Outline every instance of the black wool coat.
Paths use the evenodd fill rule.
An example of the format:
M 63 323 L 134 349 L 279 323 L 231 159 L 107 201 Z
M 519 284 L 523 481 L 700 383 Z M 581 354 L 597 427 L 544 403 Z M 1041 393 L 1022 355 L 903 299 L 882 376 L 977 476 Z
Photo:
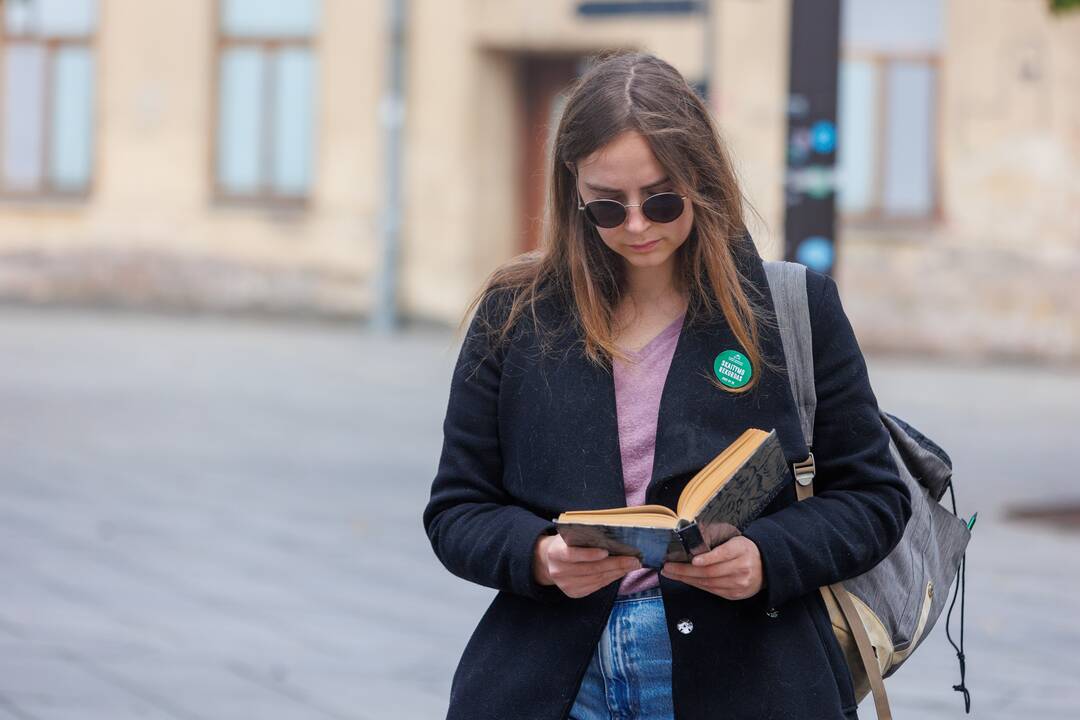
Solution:
M 499 591 L 469 641 L 453 679 L 448 717 L 452 720 L 557 720 L 566 718 L 617 595 L 617 581 L 584 598 L 570 599 L 556 587 L 536 584 L 532 568 L 534 546 L 561 511 L 625 506 L 612 374 L 588 362 L 577 323 L 566 323 L 547 352 L 540 351 L 531 319 L 518 325 L 509 343 L 492 349 L 485 341 L 481 325 L 506 313 L 506 293 L 492 292 L 482 300 L 463 345 L 451 382 L 442 453 L 422 520 L 437 557 L 453 574 Z M 793 474 L 784 492 L 743 533 L 760 547 L 765 586 L 755 597 L 733 602 L 667 578 L 659 578 L 672 650 L 672 693 L 677 720 L 829 719 L 856 718 L 851 678 L 817 587 L 866 572 L 895 546 L 910 514 L 909 498 L 892 459 L 863 358 L 833 282 L 828 276 L 807 272 L 818 404 L 814 436 L 817 473 L 814 498 L 797 504 Z M 708 322 L 691 322 L 687 313 L 660 400 L 653 472 L 645 500 L 673 508 L 686 481 L 748 427 L 776 429 L 789 463 L 804 459 L 807 452 L 786 376 L 760 367 L 761 383 L 749 393 L 732 394 L 709 383 L 716 355 L 740 346 L 722 316 Z M 759 293 L 751 298 L 773 310 L 762 262 L 748 237 L 735 250 L 740 269 Z M 544 302 L 539 315 L 546 326 L 571 316 L 564 299 Z M 776 364 L 784 364 L 780 335 L 773 328 L 762 337 L 763 353 Z M 675 629 L 684 618 L 694 624 L 689 635 Z

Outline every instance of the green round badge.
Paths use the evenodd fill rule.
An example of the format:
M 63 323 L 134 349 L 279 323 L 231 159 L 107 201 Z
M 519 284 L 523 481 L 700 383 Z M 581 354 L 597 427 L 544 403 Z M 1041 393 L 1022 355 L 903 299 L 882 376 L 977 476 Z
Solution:
M 752 377 L 753 371 L 750 361 L 740 352 L 733 350 L 726 350 L 715 357 L 714 364 L 714 371 L 721 384 L 731 388 L 740 388 L 747 384 Z

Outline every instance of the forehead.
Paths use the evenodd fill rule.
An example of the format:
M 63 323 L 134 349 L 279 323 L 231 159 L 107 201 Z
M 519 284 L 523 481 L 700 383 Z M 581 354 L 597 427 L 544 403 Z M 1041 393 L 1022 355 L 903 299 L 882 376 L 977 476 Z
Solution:
M 657 160 L 648 143 L 642 135 L 635 131 L 629 130 L 622 133 L 604 146 L 577 163 L 578 174 L 584 183 L 626 190 L 644 188 L 665 177 L 666 172 Z

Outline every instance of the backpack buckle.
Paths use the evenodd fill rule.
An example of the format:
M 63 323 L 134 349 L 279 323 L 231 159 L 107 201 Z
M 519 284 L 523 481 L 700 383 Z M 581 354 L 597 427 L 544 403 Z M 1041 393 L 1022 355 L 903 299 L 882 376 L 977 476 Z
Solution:
M 816 466 L 813 454 L 811 451 L 805 460 L 800 461 L 793 464 L 795 479 L 799 485 L 806 486 L 812 484 L 816 474 Z

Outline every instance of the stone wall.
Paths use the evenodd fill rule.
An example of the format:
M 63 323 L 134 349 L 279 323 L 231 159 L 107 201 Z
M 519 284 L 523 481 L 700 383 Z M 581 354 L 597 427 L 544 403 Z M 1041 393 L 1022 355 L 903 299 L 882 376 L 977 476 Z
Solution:
M 841 263 L 837 273 L 844 305 L 865 351 L 1004 361 L 1034 360 L 1075 365 L 1080 359 L 1080 252 L 1054 253 L 1043 251 L 1034 242 L 1026 245 L 974 247 L 953 242 L 944 234 L 929 232 L 906 237 L 894 233 L 864 231 L 856 237 L 841 236 Z
M 853 227 L 842 228 L 838 276 L 847 309 L 865 347 L 876 350 L 1001 359 L 1027 359 L 1080 363 L 1080 11 L 1052 14 L 1045 2 L 1006 0 L 950 0 L 948 10 L 942 83 L 941 160 L 943 216 L 940 222 L 923 228 Z

